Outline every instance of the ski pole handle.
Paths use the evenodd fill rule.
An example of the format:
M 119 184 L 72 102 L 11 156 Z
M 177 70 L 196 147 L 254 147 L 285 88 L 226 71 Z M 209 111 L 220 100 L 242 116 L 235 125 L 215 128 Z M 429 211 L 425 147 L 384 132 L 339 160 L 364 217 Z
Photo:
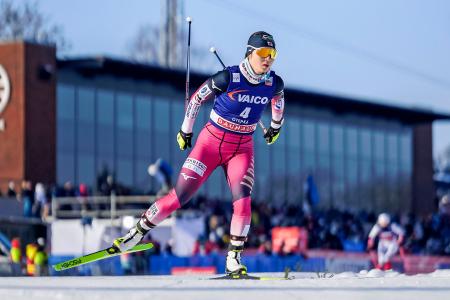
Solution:
M 221 64 L 224 69 L 227 67 L 225 65 L 219 56 L 216 49 L 214 48 L 216 47 L 211 47 L 210 50 L 210 52 L 214 54 Z

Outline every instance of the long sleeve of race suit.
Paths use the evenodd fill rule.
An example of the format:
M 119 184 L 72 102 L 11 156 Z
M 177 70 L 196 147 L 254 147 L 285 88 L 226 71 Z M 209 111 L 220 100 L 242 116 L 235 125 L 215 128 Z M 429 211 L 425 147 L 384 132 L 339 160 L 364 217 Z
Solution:
M 275 129 L 279 129 L 282 125 L 283 124 L 284 102 L 284 83 L 282 79 L 278 76 L 276 74 L 276 84 L 277 82 L 276 90 L 274 94 L 274 96 L 271 101 L 271 106 L 272 114 L 271 127 Z
M 200 108 L 203 102 L 213 99 L 217 96 L 226 91 L 229 83 L 230 77 L 228 70 L 224 70 L 218 72 L 206 80 L 196 91 L 191 97 L 188 105 L 186 110 L 184 120 L 181 127 L 181 130 L 186 133 L 191 133 L 197 116 Z

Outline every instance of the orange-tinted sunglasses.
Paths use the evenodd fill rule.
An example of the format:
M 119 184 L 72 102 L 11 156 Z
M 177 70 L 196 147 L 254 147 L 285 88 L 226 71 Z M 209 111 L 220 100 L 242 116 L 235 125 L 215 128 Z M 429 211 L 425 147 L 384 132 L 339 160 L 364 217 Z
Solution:
M 273 59 L 275 59 L 277 56 L 277 50 L 273 48 L 269 47 L 263 47 L 257 48 L 250 46 L 248 47 L 254 48 L 257 55 L 263 58 L 265 58 L 269 56 Z

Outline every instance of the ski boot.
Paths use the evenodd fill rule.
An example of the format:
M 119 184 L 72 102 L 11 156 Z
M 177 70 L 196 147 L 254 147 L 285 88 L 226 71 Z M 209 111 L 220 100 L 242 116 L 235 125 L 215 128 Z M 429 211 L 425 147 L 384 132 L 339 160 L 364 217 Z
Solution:
M 125 236 L 115 239 L 112 246 L 121 252 L 126 251 L 138 244 L 149 230 L 144 229 L 140 224 L 140 222 L 139 222 L 132 228 L 131 228 Z
M 242 246 L 235 246 L 230 244 L 228 253 L 226 259 L 226 266 L 225 273 L 228 275 L 233 277 L 238 276 L 247 275 L 247 267 L 242 264 L 241 261 L 241 251 L 242 253 L 244 247 Z

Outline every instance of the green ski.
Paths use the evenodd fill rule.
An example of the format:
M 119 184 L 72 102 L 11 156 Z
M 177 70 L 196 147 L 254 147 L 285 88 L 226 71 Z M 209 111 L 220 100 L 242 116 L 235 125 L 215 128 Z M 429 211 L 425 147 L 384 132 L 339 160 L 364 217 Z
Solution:
M 128 250 L 129 251 L 121 252 L 115 247 L 109 247 L 105 249 L 79 257 L 53 265 L 54 270 L 61 271 L 80 266 L 81 265 L 108 258 L 127 253 L 131 253 L 135 252 L 144 251 L 152 248 L 154 244 L 150 243 L 145 243 L 143 244 L 139 244 Z

